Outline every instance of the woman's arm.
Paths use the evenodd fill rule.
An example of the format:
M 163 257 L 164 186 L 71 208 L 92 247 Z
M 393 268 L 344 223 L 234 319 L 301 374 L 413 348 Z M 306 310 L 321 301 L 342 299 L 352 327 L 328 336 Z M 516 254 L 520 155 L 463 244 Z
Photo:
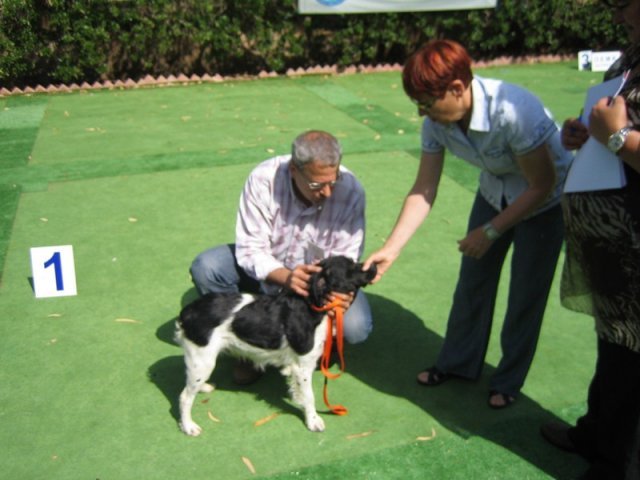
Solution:
M 377 282 L 396 259 L 401 251 L 430 212 L 435 200 L 442 172 L 444 160 L 444 152 L 434 153 L 422 152 L 419 169 L 414 183 L 406 198 L 394 228 L 382 248 L 372 254 L 365 262 L 363 267 L 366 271 L 372 263 L 377 265 L 377 275 L 372 283 Z
M 597 102 L 590 113 L 589 126 L 590 134 L 598 141 L 606 146 L 611 135 L 630 123 L 627 112 L 626 102 L 623 97 L 617 96 L 610 102 L 609 98 L 604 98 Z M 633 130 L 627 136 L 625 142 L 622 147 L 617 153 L 618 157 L 636 171 L 640 172 L 640 132 Z
M 546 144 L 543 144 L 527 154 L 515 157 L 529 186 L 515 201 L 490 221 L 491 225 L 501 234 L 524 219 L 542 205 L 552 192 L 556 183 L 556 175 L 555 168 Z M 470 231 L 465 238 L 459 241 L 459 249 L 463 254 L 476 258 L 482 257 L 494 241 L 487 237 L 482 226 Z

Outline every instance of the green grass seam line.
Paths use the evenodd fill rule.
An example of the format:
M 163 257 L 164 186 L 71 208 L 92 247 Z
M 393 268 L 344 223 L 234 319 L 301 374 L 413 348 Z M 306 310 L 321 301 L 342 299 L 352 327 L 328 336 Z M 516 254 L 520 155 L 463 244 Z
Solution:
M 374 103 L 369 103 L 365 100 L 355 95 L 350 91 L 339 85 L 324 83 L 314 83 L 311 81 L 306 81 L 305 89 L 321 98 L 333 107 L 342 112 L 359 123 L 364 124 L 373 131 L 382 135 L 397 135 L 401 131 L 410 132 L 416 128 L 416 124 L 404 119 L 398 117 L 381 106 Z
M 6 257 L 11 236 L 13 224 L 17 211 L 21 189 L 17 186 L 5 185 L 0 185 L 0 273 L 0 283 L 1 283 L 4 270 L 4 264 Z
M 107 162 L 71 162 L 52 165 L 32 165 L 0 169 L 4 185 L 20 185 L 26 191 L 42 191 L 49 183 L 115 176 L 143 174 L 190 169 L 195 169 L 229 165 L 256 164 L 270 156 L 288 153 L 288 145 L 277 152 L 267 152 L 264 147 L 246 148 L 226 151 L 222 154 L 212 151 L 190 152 L 121 158 L 115 158 Z M 408 146 L 407 138 L 399 138 L 400 136 L 382 136 L 379 141 L 372 142 L 371 139 L 347 139 L 342 142 L 345 156 L 370 152 L 391 151 L 405 151 Z

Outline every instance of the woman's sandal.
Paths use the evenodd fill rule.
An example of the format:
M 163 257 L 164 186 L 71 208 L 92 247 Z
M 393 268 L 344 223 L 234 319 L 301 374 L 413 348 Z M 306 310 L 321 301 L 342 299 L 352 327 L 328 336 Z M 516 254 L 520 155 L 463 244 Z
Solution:
M 432 366 L 419 373 L 417 377 L 417 382 L 424 386 L 435 386 L 439 385 L 448 380 L 452 378 L 452 375 L 441 371 L 436 367 Z M 429 375 L 426 380 L 422 378 L 425 373 Z
M 488 404 L 490 408 L 495 409 L 503 409 L 509 406 L 515 402 L 516 398 L 507 394 L 493 390 L 489 392 Z M 491 399 L 495 397 L 500 397 L 502 400 L 501 404 L 492 404 Z

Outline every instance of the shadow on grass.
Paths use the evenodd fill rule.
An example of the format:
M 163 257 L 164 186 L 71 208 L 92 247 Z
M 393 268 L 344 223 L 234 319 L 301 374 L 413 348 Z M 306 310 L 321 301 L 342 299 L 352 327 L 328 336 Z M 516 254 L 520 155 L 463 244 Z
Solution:
M 427 387 L 419 385 L 415 379 L 420 370 L 434 364 L 442 343 L 442 337 L 425 327 L 429 319 L 422 320 L 398 304 L 381 296 L 368 294 L 374 317 L 374 331 L 364 344 L 350 347 L 347 356 L 347 372 L 372 388 L 386 394 L 407 399 L 418 406 L 446 428 L 464 438 L 481 437 L 513 453 L 555 479 L 576 478 L 585 468 L 586 464 L 578 457 L 561 452 L 545 442 L 538 433 L 540 425 L 549 421 L 562 421 L 554 413 L 544 408 L 533 399 L 521 394 L 514 405 L 504 410 L 493 410 L 488 407 L 488 379 L 496 368 L 485 363 L 482 376 L 478 381 L 452 380 L 438 387 Z
M 452 380 L 439 387 L 421 387 L 414 379 L 419 370 L 434 363 L 442 343 L 442 337 L 425 327 L 425 322 L 399 304 L 380 296 L 368 294 L 374 317 L 374 331 L 364 344 L 345 346 L 346 373 L 381 393 L 407 399 L 424 410 L 427 414 L 449 430 L 464 438 L 481 437 L 511 452 L 555 479 L 575 478 L 585 467 L 585 463 L 578 457 L 566 454 L 547 444 L 539 435 L 539 425 L 549 421 L 561 421 L 558 417 L 531 398 L 521 394 L 513 406 L 504 410 L 492 410 L 487 406 L 488 390 L 488 379 L 495 369 L 486 363 L 482 376 L 478 381 Z M 220 390 L 244 390 L 283 412 L 294 414 L 303 421 L 303 415 L 298 408 L 287 402 L 288 394 L 285 380 L 275 369 L 269 369 L 261 381 L 244 388 L 232 382 L 233 359 L 223 355 L 219 359 L 211 379 Z M 181 352 L 176 346 L 176 355 L 161 359 L 149 368 L 149 378 L 167 398 L 171 406 L 170 414 L 178 421 L 178 397 L 184 385 L 184 364 Z M 175 317 L 159 327 L 156 333 L 159 340 L 174 345 L 173 337 Z M 193 291 L 187 291 L 183 297 L 182 305 L 186 305 L 198 295 Z

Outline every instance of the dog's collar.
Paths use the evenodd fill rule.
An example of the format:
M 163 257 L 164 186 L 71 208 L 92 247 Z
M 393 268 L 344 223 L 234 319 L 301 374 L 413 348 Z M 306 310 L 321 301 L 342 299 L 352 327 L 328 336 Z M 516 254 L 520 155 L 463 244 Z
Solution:
M 311 302 L 310 306 L 314 311 L 319 312 L 325 312 L 331 310 L 340 306 L 339 301 L 337 300 L 332 301 L 334 302 L 328 303 L 323 304 L 325 305 L 319 306 L 315 305 Z

